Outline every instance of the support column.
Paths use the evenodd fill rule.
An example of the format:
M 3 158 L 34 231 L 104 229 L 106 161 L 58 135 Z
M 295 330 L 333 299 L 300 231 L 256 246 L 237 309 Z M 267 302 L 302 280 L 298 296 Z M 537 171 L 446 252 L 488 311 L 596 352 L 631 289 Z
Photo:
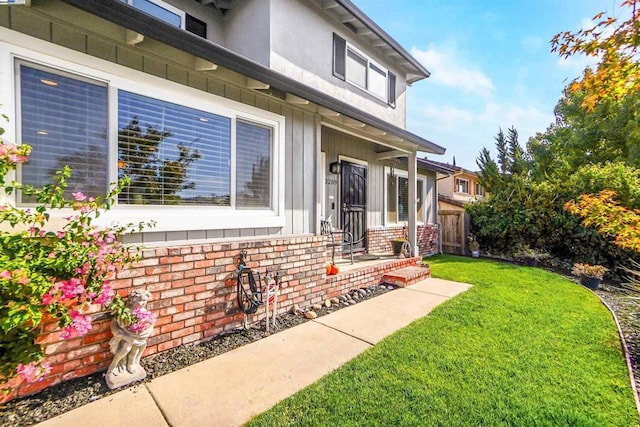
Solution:
M 408 154 L 408 221 L 408 239 L 412 248 L 412 255 L 417 256 L 419 253 L 417 242 L 417 152 L 413 151 Z
M 316 235 L 321 235 L 320 219 L 324 214 L 322 211 L 322 205 L 323 201 L 321 199 L 323 192 L 323 187 L 325 184 L 322 179 L 323 174 L 321 172 L 323 167 L 321 155 L 321 148 L 322 144 L 321 137 L 322 134 L 321 129 L 321 114 L 316 113 L 314 117 L 314 147 L 315 169 L 315 194 L 314 201 L 315 199 L 314 214 L 314 230 Z

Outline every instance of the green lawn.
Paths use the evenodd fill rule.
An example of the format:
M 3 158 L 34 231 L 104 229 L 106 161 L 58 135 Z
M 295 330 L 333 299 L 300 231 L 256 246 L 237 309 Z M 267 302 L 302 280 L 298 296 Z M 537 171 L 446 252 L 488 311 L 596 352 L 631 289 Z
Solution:
M 261 426 L 299 425 L 342 426 L 348 425 L 423 426 L 632 426 L 640 424 L 615 326 L 609 313 L 589 291 L 557 275 L 538 269 L 449 256 L 431 258 L 432 276 L 474 284 L 472 289 L 438 307 L 430 314 L 391 336 L 341 368 L 254 419 L 249 425 Z

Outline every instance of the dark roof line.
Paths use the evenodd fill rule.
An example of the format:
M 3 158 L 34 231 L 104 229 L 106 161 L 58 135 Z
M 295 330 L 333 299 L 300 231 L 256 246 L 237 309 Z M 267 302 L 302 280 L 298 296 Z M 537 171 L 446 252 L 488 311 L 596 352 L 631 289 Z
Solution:
M 389 123 L 337 99 L 268 68 L 232 51 L 210 41 L 161 21 L 130 6 L 124 2 L 117 0 L 61 0 L 67 3 L 92 14 L 199 57 L 244 75 L 271 85 L 281 90 L 288 92 L 392 134 L 414 144 L 418 150 L 444 155 L 446 149 L 428 140 Z
M 455 169 L 446 164 L 425 159 L 418 158 L 417 161 L 419 167 L 437 172 L 446 175 L 453 175 L 456 171 Z
M 413 83 L 424 78 L 428 78 L 431 73 L 418 61 L 408 52 L 392 37 L 378 25 L 368 16 L 349 0 L 334 0 L 339 4 L 387 43 L 420 72 L 425 76 L 406 81 L 410 84 Z

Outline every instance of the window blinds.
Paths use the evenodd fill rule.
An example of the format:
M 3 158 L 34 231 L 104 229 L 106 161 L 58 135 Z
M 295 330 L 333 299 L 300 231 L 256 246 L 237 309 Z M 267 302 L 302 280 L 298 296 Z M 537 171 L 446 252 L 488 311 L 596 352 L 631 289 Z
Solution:
M 118 160 L 119 176 L 128 175 L 132 183 L 120 196 L 118 202 L 128 204 L 180 205 L 230 205 L 231 177 L 231 119 L 202 111 L 120 90 L 118 94 Z
M 29 161 L 21 166 L 19 173 L 22 183 L 40 187 L 50 182 L 55 172 L 68 165 L 72 168 L 73 174 L 65 193 L 70 198 L 72 192 L 81 192 L 93 197 L 105 194 L 108 182 L 107 172 L 108 158 L 108 105 L 106 85 L 83 78 L 64 73 L 53 73 L 41 68 L 18 62 L 19 72 L 21 143 L 31 145 L 33 149 Z M 34 202 L 26 199 L 18 201 L 23 203 Z
M 267 209 L 271 207 L 271 176 L 272 128 L 241 121 L 237 121 L 236 128 L 236 208 L 262 208 Z

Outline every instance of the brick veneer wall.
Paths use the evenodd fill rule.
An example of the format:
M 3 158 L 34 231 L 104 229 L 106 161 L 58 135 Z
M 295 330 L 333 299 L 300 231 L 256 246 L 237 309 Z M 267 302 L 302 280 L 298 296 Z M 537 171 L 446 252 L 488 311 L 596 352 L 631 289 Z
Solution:
M 388 227 L 372 227 L 367 230 L 367 236 L 368 252 L 371 254 L 388 254 L 393 252 L 391 242 L 394 239 L 403 237 L 403 226 L 392 226 Z M 439 235 L 437 225 L 433 224 L 426 224 L 417 226 L 417 238 L 420 255 L 431 255 L 437 253 L 439 249 Z
M 148 307 L 158 315 L 154 333 L 149 339 L 145 357 L 177 346 L 205 341 L 221 333 L 241 326 L 244 314 L 238 310 L 236 300 L 236 283 L 232 274 L 237 266 L 240 249 L 248 252 L 247 265 L 262 273 L 280 271 L 282 288 L 278 301 L 279 312 L 287 311 L 295 304 L 306 305 L 322 301 L 326 297 L 340 294 L 340 290 L 357 286 L 325 280 L 325 264 L 327 260 L 326 237 L 306 235 L 296 237 L 157 248 L 145 250 L 142 259 L 133 267 L 120 273 L 111 283 L 122 296 L 137 288 L 145 288 L 153 294 Z M 52 372 L 40 382 L 15 387 L 11 394 L 0 397 L 5 401 L 15 397 L 30 394 L 62 381 L 87 375 L 107 368 L 112 358 L 108 343 L 111 337 L 109 313 L 100 312 L 97 305 L 93 313 L 94 325 L 90 333 L 80 338 L 61 340 L 56 322 L 44 322 L 38 342 L 44 345 L 46 359 L 52 366 Z M 263 316 L 264 311 L 249 317 L 250 324 Z M 332 288 L 339 285 L 340 289 Z

